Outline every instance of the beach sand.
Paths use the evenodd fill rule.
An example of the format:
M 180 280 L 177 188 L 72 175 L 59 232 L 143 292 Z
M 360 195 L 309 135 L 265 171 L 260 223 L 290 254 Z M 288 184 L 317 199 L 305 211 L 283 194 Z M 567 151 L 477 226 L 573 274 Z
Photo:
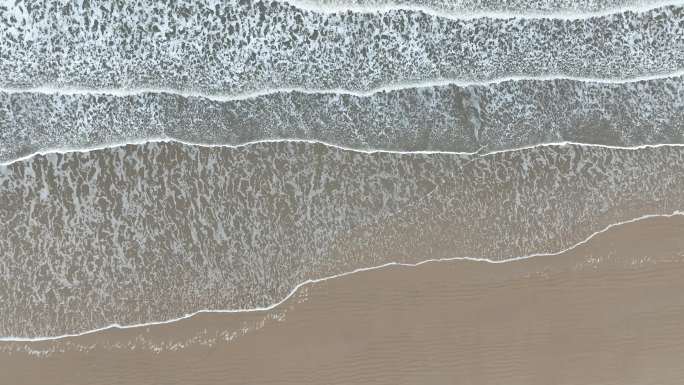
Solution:
M 566 253 L 497 264 L 462 260 L 425 263 L 417 267 L 394 266 L 358 273 L 305 286 L 284 303 L 272 310 L 237 314 L 203 314 L 169 324 L 99 332 L 82 336 L 42 342 L 1 342 L 0 347 L 0 371 L 5 384 L 476 384 L 675 384 L 684 379 L 684 278 L 684 216 L 645 219 L 611 228 Z

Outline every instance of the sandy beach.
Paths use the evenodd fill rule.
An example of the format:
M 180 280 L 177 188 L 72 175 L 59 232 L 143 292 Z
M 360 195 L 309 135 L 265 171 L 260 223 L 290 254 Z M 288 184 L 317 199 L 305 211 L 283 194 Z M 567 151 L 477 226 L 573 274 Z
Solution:
M 5 380 L 12 384 L 276 384 L 495 384 L 651 384 L 676 383 L 684 374 L 684 330 L 680 327 L 684 319 L 684 236 L 684 216 L 651 218 L 615 227 L 566 253 L 498 264 L 468 261 L 433 262 L 414 267 L 391 267 L 359 273 L 306 286 L 278 308 L 269 311 L 238 314 L 203 314 L 175 323 L 122 330 L 110 330 L 73 338 L 39 342 L 5 342 L 0 345 L 0 365 Z

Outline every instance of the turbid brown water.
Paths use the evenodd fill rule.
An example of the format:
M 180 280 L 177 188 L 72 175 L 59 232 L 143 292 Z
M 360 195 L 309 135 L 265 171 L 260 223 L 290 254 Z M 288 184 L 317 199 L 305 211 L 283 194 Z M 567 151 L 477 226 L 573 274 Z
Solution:
M 433 262 L 414 267 L 392 267 L 359 273 L 306 286 L 283 305 L 269 311 L 238 314 L 204 314 L 170 324 L 122 330 L 111 330 L 84 336 L 44 342 L 5 342 L 0 345 L 0 367 L 4 383 L 11 384 L 332 384 L 620 384 L 677 384 L 684 376 L 684 297 L 684 216 L 652 218 L 617 226 L 564 254 L 497 264 L 468 261 Z

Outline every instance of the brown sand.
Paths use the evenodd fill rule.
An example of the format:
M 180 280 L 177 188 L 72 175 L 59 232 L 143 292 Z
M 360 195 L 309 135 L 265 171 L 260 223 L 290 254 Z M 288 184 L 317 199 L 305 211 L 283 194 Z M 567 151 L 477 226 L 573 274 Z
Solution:
M 170 324 L 122 330 L 112 330 L 56 341 L 0 344 L 1 384 L 428 384 L 641 384 L 678 384 L 684 374 L 684 216 L 655 218 L 615 227 L 567 253 L 500 264 L 464 261 L 426 263 L 418 267 L 390 267 L 309 285 L 275 310 L 237 314 L 204 314 Z

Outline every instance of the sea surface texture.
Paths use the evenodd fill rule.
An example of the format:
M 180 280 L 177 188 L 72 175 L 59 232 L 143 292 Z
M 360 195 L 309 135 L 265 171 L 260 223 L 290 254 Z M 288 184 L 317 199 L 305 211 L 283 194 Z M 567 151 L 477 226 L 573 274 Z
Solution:
M 610 385 L 679 384 L 684 360 L 684 302 L 681 297 L 684 249 L 684 1 L 590 0 L 116 0 L 0 0 L 0 379 L 17 384 L 293 383 L 368 384 L 595 384 Z
M 152 4 L 147 1 L 118 2 L 104 1 L 65 2 L 54 0 L 41 3 L 25 2 L 4 6 L 0 13 L 3 59 L 0 63 L 0 86 L 5 88 L 90 89 L 164 89 L 212 94 L 232 94 L 284 88 L 367 90 L 390 85 L 448 79 L 464 81 L 487 81 L 507 77 L 562 76 L 584 78 L 619 79 L 670 73 L 684 68 L 684 7 L 664 6 L 641 12 L 621 11 L 593 18 L 572 19 L 546 18 L 500 18 L 450 19 L 412 10 L 393 10 L 371 13 L 319 13 L 276 1 L 182 1 Z
M 572 142 L 618 146 L 635 146 L 668 143 L 684 144 L 684 76 L 620 83 L 567 80 L 521 80 L 472 86 L 444 85 L 412 87 L 363 95 L 293 91 L 281 91 L 236 100 L 230 97 L 218 98 L 149 92 L 123 95 L 102 94 L 47 94 L 34 92 L 0 93 L 0 162 L 6 162 L 38 152 L 100 147 L 156 139 L 171 139 L 188 143 L 236 145 L 265 140 L 299 139 L 318 141 L 358 150 L 423 151 L 446 151 L 467 152 L 508 150 L 545 143 Z

